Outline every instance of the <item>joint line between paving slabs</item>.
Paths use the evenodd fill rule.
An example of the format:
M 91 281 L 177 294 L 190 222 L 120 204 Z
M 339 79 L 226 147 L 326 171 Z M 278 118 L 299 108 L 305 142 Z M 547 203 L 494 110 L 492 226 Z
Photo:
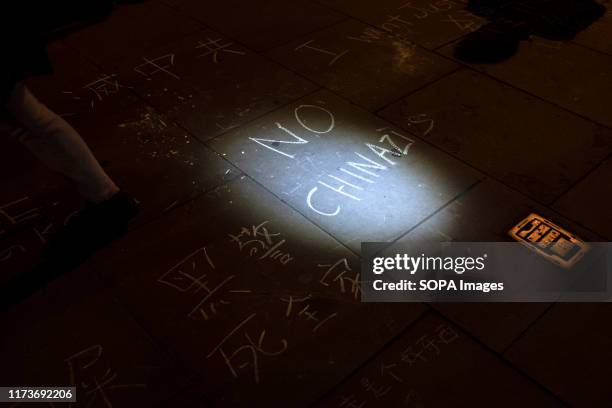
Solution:
M 285 108 L 299 100 L 306 98 L 322 90 L 323 88 L 316 84 L 318 88 L 302 95 L 283 104 L 279 105 L 274 109 L 270 111 L 265 112 L 245 122 L 241 125 L 237 127 L 227 129 L 223 131 L 217 135 L 200 142 L 208 146 L 212 150 L 218 154 L 223 157 L 222 154 L 213 149 L 213 147 L 209 145 L 210 141 L 220 138 L 240 128 L 248 127 L 249 125 L 262 118 L 268 115 Z M 181 125 L 177 123 L 180 127 L 188 132 L 192 136 L 197 139 L 197 137 L 192 135 L 188 130 Z M 232 163 L 233 167 L 237 167 L 236 165 Z
M 609 157 L 606 157 L 593 167 L 571 184 L 564 190 L 552 201 L 550 205 L 551 207 L 560 200 L 579 184 L 585 180 L 591 175 L 601 168 L 603 164 L 607 161 Z
M 313 225 L 322 232 L 333 239 L 333 240 L 339 244 L 335 248 L 339 247 L 343 247 L 359 259 L 361 259 L 361 255 L 357 253 L 350 248 L 342 242 L 316 222 L 310 219 L 303 213 L 288 202 L 280 197 L 272 191 L 243 171 L 245 170 L 240 169 L 243 173 L 243 177 L 247 178 L 270 194 L 275 198 L 298 214 L 309 224 Z
M 390 106 L 397 103 L 426 88 L 437 83 L 446 78 L 464 69 L 460 64 L 457 67 L 446 73 L 445 73 L 429 82 L 428 82 L 393 100 L 387 103 L 383 106 L 373 111 L 374 114 L 386 120 L 386 119 L 379 116 L 379 113 Z
M 431 306 L 428 305 L 433 313 L 444 320 L 448 323 L 459 328 L 460 331 L 468 338 L 490 353 L 497 357 L 502 364 L 510 368 L 519 374 L 529 382 L 531 383 L 561 404 L 566 407 L 571 407 L 571 405 L 562 399 L 552 391 L 532 377 L 522 369 L 516 366 L 510 361 L 505 358 L 502 354 L 497 352 L 469 332 L 459 324 L 453 321 Z
M 526 89 L 521 88 L 513 84 L 488 73 L 460 60 L 445 55 L 436 50 L 429 51 L 440 57 L 444 58 L 476 73 L 484 76 L 497 82 L 505 85 L 545 103 L 555 107 L 561 110 L 594 124 L 609 130 L 612 130 L 612 126 L 607 125 L 596 120 L 588 117 L 580 113 L 576 112 L 553 101 L 537 95 Z
M 464 190 L 453 197 L 443 205 L 430 214 L 420 221 L 415 225 L 385 246 L 387 248 L 395 243 L 413 231 L 438 214 L 459 199 L 468 193 L 485 180 L 486 179 L 479 179 L 474 182 Z
M 312 407 L 317 406 L 326 398 L 357 375 L 359 371 L 365 367 L 375 359 L 382 354 L 394 343 L 398 341 L 402 337 L 414 326 L 430 314 L 429 310 L 423 310 L 413 321 L 409 323 L 394 336 L 386 341 L 382 346 L 375 351 L 368 357 L 359 364 L 358 364 L 356 368 L 349 373 L 341 380 L 336 384 L 333 385 L 319 397 L 307 406 Z
M 562 215 L 551 207 L 561 196 L 555 198 L 550 202 L 543 202 L 536 198 L 530 196 L 496 176 L 481 168 L 477 167 L 459 156 L 440 147 L 426 139 L 421 135 L 409 129 L 391 122 L 393 125 L 406 131 L 423 142 L 435 149 L 455 159 L 456 160 L 489 178 L 501 184 L 507 188 L 540 205 L 549 209 L 557 214 Z M 612 152 L 606 158 L 602 159 L 599 163 L 595 165 L 595 168 L 589 171 L 589 173 L 609 159 L 612 158 Z M 376 113 L 375 114 L 376 116 L 384 120 L 388 120 Z M 596 233 L 588 228 L 584 228 L 592 232 L 597 235 L 601 235 Z M 585 118 L 581 118 L 593 123 L 591 120 Z M 561 194 L 565 194 L 569 191 L 565 191 Z M 478 70 L 476 73 L 480 73 Z M 547 103 L 549 102 L 543 101 L 543 102 Z M 519 89 L 519 91 L 524 92 Z
M 504 347 L 500 353 L 502 356 L 519 340 L 524 336 L 527 331 L 543 318 L 543 317 L 554 305 L 559 302 L 551 302 L 548 306 L 529 323 L 515 338 L 511 340 L 509 344 L 505 347 Z

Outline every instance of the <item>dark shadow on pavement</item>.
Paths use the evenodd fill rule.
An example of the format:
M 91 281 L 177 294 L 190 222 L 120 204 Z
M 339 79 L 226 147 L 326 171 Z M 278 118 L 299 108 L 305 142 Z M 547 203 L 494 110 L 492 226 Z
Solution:
M 121 192 L 101 204 L 87 206 L 76 215 L 60 230 L 54 235 L 47 246 L 39 263 L 32 270 L 15 276 L 0 288 L 0 312 L 6 311 L 24 300 L 49 284 L 55 279 L 73 270 L 99 250 L 127 233 L 129 221 L 139 212 L 138 204 L 125 193 Z
M 503 62 L 515 54 L 521 41 L 528 40 L 531 36 L 535 36 L 554 41 L 565 41 L 570 40 L 604 15 L 607 8 L 593 0 L 470 0 L 466 9 L 474 14 L 487 19 L 488 23 L 471 33 L 458 43 L 455 49 L 455 58 L 470 63 L 490 64 Z

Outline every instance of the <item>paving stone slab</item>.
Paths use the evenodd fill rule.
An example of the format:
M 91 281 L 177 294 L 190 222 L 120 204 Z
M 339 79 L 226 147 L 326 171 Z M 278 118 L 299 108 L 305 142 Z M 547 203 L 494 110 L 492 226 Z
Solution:
M 486 180 L 456 200 L 437 214 L 394 243 L 388 250 L 392 251 L 428 253 L 437 249 L 442 242 L 504 242 L 512 240 L 508 233 L 511 227 L 533 212 L 540 214 L 574 233 L 583 239 L 591 241 L 600 240 L 596 235 L 577 226 L 563 217 L 492 180 Z M 519 335 L 549 307 L 551 303 L 438 303 L 433 306 L 446 316 L 461 326 L 489 347 L 499 352 L 505 350 Z
M 548 313 L 526 332 L 524 336 L 505 353 L 505 357 L 572 406 L 606 407 L 612 399 L 612 390 L 609 385 L 609 380 L 612 376 L 612 334 L 609 323 L 612 313 L 611 303 L 567 303 L 555 305 Z
M 607 238 L 608 240 L 612 240 L 612 213 L 610 210 L 610 205 L 607 199 L 612 193 L 612 160 L 609 159 L 574 187 L 565 195 L 555 202 L 553 207 L 559 212 Z
M 386 108 L 380 115 L 385 118 L 503 182 L 544 203 L 550 203 L 591 170 L 612 152 L 612 132 L 608 129 L 581 118 L 477 73 L 464 70 L 443 79 Z
M 219 406 L 281 405 L 300 406 L 310 401 L 344 377 L 362 361 L 423 312 L 422 305 L 367 305 L 360 303 L 359 264 L 357 258 L 326 234 L 246 177 L 231 182 L 200 198 L 133 232 L 91 260 L 96 269 L 117 291 L 118 296 L 156 340 L 165 345 L 186 364 L 201 373 L 201 390 Z
M 360 251 L 360 242 L 393 240 L 465 190 L 482 176 L 478 173 L 436 149 L 416 140 L 386 122 L 355 107 L 327 92 L 318 92 L 276 111 L 242 128 L 212 140 L 208 143 L 238 167 L 356 252 Z
M 308 0 L 295 0 L 290 3 L 280 0 L 273 0 L 261 3 L 244 0 L 228 0 L 223 2 L 211 3 L 194 0 L 176 0 L 174 6 L 184 13 L 194 17 L 217 31 L 226 35 L 244 44 L 255 51 L 267 50 L 309 33 L 328 27 L 347 18 L 341 14 Z
M 145 222 L 202 193 L 238 176 L 240 173 L 236 168 L 171 121 L 145 104 L 140 104 L 127 111 L 108 117 L 98 117 L 94 120 L 79 123 L 77 127 L 96 156 L 105 169 L 118 185 L 136 198 L 141 204 L 141 213 L 135 223 Z
M 423 49 L 410 42 L 379 29 L 374 28 L 353 20 L 349 20 L 325 30 L 320 31 L 267 53 L 271 57 L 284 65 L 369 110 L 376 110 L 406 94 L 450 72 L 456 68 L 455 64 Z
M 193 374 L 175 363 L 151 341 L 139 325 L 131 319 L 87 269 L 83 269 L 69 277 L 65 276 L 57 280 L 45 292 L 40 292 L 16 308 L 0 316 L 3 326 L 10 327 L 10 332 L 5 333 L 0 340 L 0 352 L 3 365 L 0 375 L 0 381 L 7 386 L 77 386 L 77 406 L 155 406 L 157 402 L 166 400 L 184 386 Z
M 68 44 L 93 61 L 102 66 L 133 55 L 135 50 L 144 51 L 178 39 L 203 29 L 204 25 L 187 15 L 178 13 L 173 9 L 160 2 L 143 2 L 139 4 L 133 4 L 116 7 L 107 18 L 70 34 L 63 40 Z
M 33 83 L 35 93 L 39 89 L 47 104 L 70 123 L 81 135 L 103 166 L 115 181 L 143 203 L 142 221 L 158 215 L 168 208 L 231 179 L 239 173 L 236 169 L 200 143 L 166 116 L 161 115 L 136 96 L 128 75 L 114 76 L 103 74 L 65 47 L 58 45 L 51 54 L 58 63 L 54 75 Z M 88 89 L 79 85 L 96 76 L 100 79 Z M 73 76 L 73 63 L 85 71 Z M 75 89 L 74 93 L 66 89 Z
M 317 89 L 315 85 L 301 77 L 237 44 L 216 32 L 205 30 L 176 42 L 135 56 L 111 68 L 138 94 L 148 102 L 177 121 L 198 138 L 205 140 L 244 123 Z
M 528 41 L 521 41 L 518 51 L 512 58 L 499 64 L 473 64 L 473 67 L 546 100 L 612 128 L 612 116 L 608 113 L 612 96 L 612 56 L 608 55 L 568 42 L 551 41 L 535 37 Z M 456 44 L 450 44 L 440 51 L 451 57 Z
M 44 104 L 71 124 L 80 121 L 87 121 L 98 115 L 110 115 L 127 110 L 141 102 L 139 98 L 131 92 L 129 85 L 113 71 L 105 72 L 94 65 L 76 51 L 60 42 L 55 42 L 48 47 L 48 53 L 53 65 L 53 74 L 31 77 L 26 80 L 26 84 L 33 94 Z
M 427 48 L 433 49 L 463 36 L 479 28 L 486 20 L 466 10 L 468 1 L 462 0 L 444 0 L 440 1 L 420 0 L 407 2 L 402 0 L 383 0 L 376 2 L 357 2 L 349 0 L 319 0 L 319 3 L 330 6 L 357 19 L 415 42 Z
M 558 407 L 563 405 L 532 382 L 518 373 L 493 354 L 487 351 L 463 333 L 461 329 L 430 313 L 413 325 L 400 337 L 333 391 L 319 406 L 326 407 L 361 408 L 368 406 L 436 407 L 440 406 L 505 407 L 525 406 Z

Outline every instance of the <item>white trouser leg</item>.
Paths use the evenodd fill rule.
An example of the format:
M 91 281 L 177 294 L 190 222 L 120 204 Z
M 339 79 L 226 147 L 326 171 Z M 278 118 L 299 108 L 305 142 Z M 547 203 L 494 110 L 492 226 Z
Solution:
M 47 166 L 73 180 L 77 185 L 81 193 L 89 200 L 95 203 L 106 200 L 116 193 L 119 189 L 102 168 L 86 144 L 75 129 L 62 118 L 37 100 L 25 85 L 19 83 L 15 88 L 5 108 L 22 128 L 17 133 L 20 141 Z

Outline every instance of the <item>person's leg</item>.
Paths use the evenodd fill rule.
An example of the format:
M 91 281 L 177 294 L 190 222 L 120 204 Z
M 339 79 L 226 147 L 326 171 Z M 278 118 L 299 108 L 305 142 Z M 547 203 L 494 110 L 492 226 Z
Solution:
M 47 166 L 73 180 L 77 185 L 81 193 L 91 202 L 98 203 L 107 200 L 117 193 L 119 189 L 102 168 L 76 130 L 62 118 L 38 101 L 25 85 L 18 83 L 5 107 L 8 112 L 18 123 L 22 129 L 18 135 L 21 142 Z

